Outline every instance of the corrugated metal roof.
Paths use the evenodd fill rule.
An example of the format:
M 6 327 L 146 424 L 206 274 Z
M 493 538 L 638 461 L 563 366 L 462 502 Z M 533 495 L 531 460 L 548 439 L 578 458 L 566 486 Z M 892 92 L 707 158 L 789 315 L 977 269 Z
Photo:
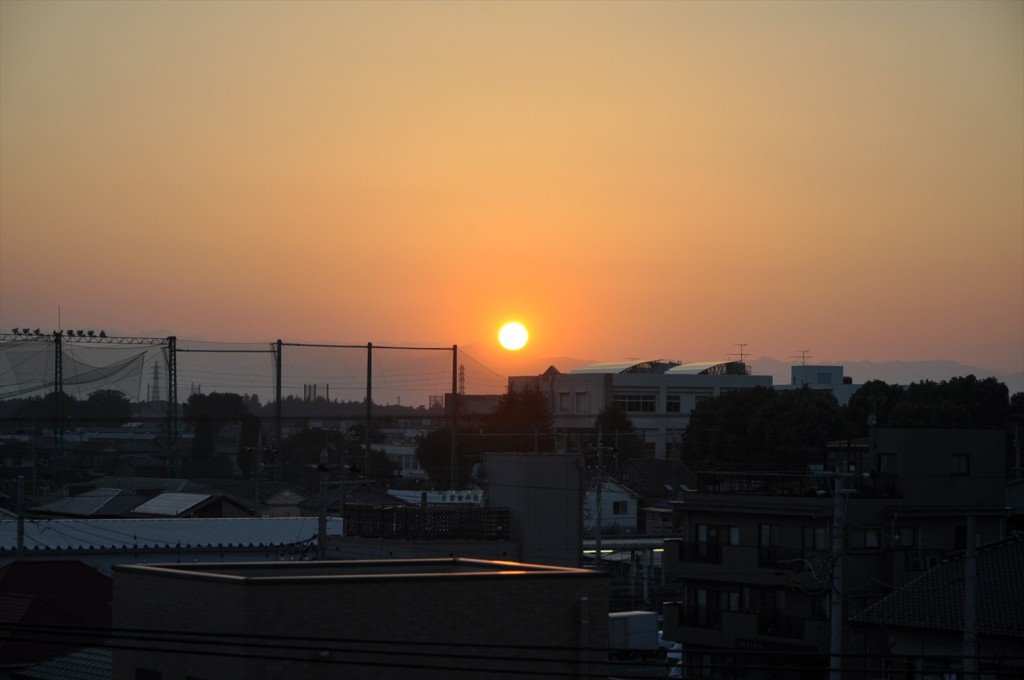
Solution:
M 569 371 L 572 374 L 610 374 L 621 373 L 632 367 L 646 362 L 646 360 L 642 361 L 613 362 L 605 363 L 597 363 L 576 368 Z
M 729 362 L 716 361 L 714 362 L 698 362 L 686 363 L 673 367 L 666 372 L 669 374 L 676 374 L 697 375 L 711 368 L 722 365 Z
M 318 535 L 318 519 L 314 517 L 293 518 L 240 518 L 168 519 L 84 519 L 30 520 L 25 522 L 25 551 L 69 550 L 109 550 L 142 548 L 265 547 L 286 546 L 305 541 Z M 15 550 L 17 545 L 17 521 L 0 521 L 0 550 Z M 339 535 L 342 523 L 341 518 L 328 518 L 328 533 Z
M 152 499 L 134 508 L 133 513 L 144 515 L 157 515 L 175 517 L 185 513 L 197 505 L 212 497 L 208 494 L 169 492 L 160 494 Z

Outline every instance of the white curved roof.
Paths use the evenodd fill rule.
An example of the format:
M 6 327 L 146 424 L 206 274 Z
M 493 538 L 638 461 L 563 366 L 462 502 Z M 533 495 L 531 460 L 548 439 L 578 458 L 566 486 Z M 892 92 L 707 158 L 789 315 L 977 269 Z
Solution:
M 84 519 L 29 520 L 24 523 L 26 551 L 38 551 L 70 549 L 84 550 L 161 548 L 262 547 L 268 548 L 288 546 L 318 536 L 318 517 L 307 518 L 116 519 L 106 520 Z M 16 521 L 5 520 L 0 523 L 0 549 L 9 550 L 16 548 Z M 341 518 L 328 518 L 328 532 L 340 534 Z

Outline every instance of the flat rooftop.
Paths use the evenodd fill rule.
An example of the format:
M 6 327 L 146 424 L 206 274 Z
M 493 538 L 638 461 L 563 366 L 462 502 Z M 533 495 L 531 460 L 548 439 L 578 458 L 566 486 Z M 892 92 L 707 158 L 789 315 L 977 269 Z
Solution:
M 209 580 L 240 583 L 353 582 L 418 579 L 443 580 L 472 578 L 607 577 L 603 573 L 585 569 L 504 561 L 462 558 L 279 562 L 160 564 L 136 564 L 114 565 L 114 573 L 127 573 L 174 578 Z

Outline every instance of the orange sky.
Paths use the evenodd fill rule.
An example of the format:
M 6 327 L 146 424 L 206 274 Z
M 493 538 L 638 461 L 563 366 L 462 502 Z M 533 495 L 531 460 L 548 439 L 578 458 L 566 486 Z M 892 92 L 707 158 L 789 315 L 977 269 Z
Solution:
M 634 357 L 695 361 L 722 359 L 738 351 L 785 360 L 806 348 L 817 361 L 948 359 L 1007 373 L 1024 370 L 1024 2 L 121 2 L 0 0 L 0 327 L 78 328 L 220 340 L 461 345 L 483 361 L 514 370 L 556 355 L 608 361 Z M 503 362 L 495 341 L 499 324 L 514 316 L 530 327 L 531 341 L 514 366 Z

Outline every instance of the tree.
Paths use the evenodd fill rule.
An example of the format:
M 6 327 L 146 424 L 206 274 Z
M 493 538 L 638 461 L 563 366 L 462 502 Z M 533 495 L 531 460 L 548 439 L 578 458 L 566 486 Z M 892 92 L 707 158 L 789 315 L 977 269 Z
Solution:
M 806 388 L 778 391 L 763 386 L 747 390 L 736 390 L 699 403 L 692 413 L 683 441 L 684 458 L 696 465 L 709 469 L 770 471 L 791 470 L 805 470 L 810 463 L 820 461 L 827 441 L 842 436 L 845 424 L 838 404 L 831 394 Z
M 427 472 L 435 488 L 444 489 L 455 489 L 468 481 L 474 465 L 479 462 L 481 453 L 478 440 L 460 437 L 456 463 L 455 478 L 451 475 L 452 433 L 451 428 L 441 428 L 430 431 L 416 440 L 416 455 L 421 467 Z
M 601 445 L 605 447 L 610 447 L 614 455 L 614 460 L 620 465 L 633 458 L 639 458 L 643 456 L 643 442 L 637 434 L 632 421 L 624 410 L 617 406 L 613 405 L 600 411 L 595 419 L 594 428 L 600 435 L 602 440 Z
M 1008 387 L 994 378 L 978 379 L 972 375 L 939 382 L 925 381 L 910 384 L 900 402 L 890 413 L 890 426 L 897 427 L 965 428 L 999 429 L 1007 427 L 1010 405 Z
M 193 437 L 191 461 L 192 474 L 222 476 L 228 471 L 227 461 L 219 461 L 215 458 L 217 439 L 222 428 L 229 422 L 240 421 L 249 413 L 242 397 L 238 394 L 213 392 L 209 394 L 192 394 L 182 408 L 182 421 L 193 428 Z
M 502 396 L 495 410 L 483 420 L 483 434 L 487 436 L 481 446 L 488 451 L 550 451 L 554 444 L 551 435 L 554 419 L 545 394 L 534 388 L 529 387 L 518 390 L 511 390 Z M 460 439 L 460 447 L 464 441 Z
M 851 396 L 844 410 L 846 419 L 848 423 L 848 437 L 866 436 L 871 426 L 884 427 L 889 425 L 891 413 L 901 402 L 905 394 L 904 389 L 898 385 L 890 385 L 880 380 L 873 380 L 865 383 Z
M 132 411 L 131 402 L 121 391 L 107 389 L 95 391 L 89 395 L 85 402 L 79 402 L 78 416 L 82 421 L 92 424 L 102 424 L 110 426 L 119 426 L 132 419 Z

